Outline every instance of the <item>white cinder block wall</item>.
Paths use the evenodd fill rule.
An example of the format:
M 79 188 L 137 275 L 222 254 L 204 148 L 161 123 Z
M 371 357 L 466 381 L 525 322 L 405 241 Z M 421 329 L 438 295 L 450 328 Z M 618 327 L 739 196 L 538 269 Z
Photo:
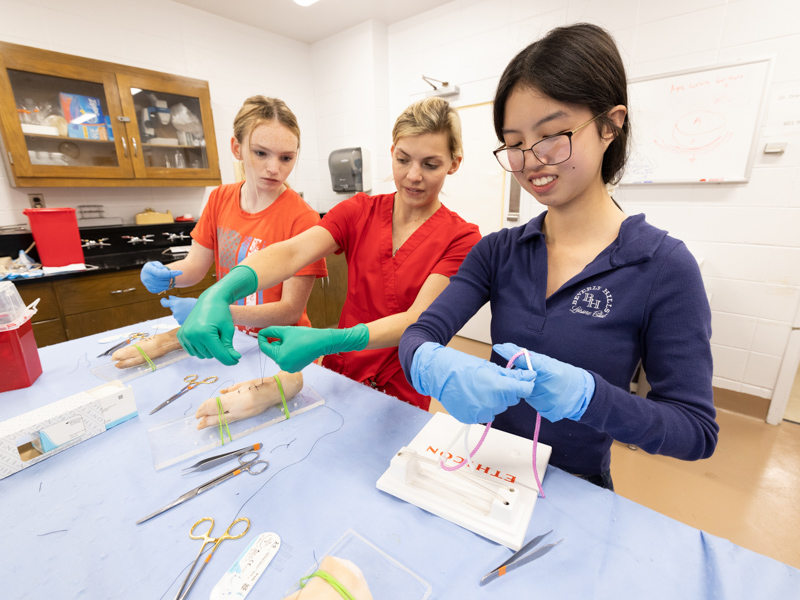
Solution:
M 55 0 L 0 0 L 0 40 L 208 81 L 223 183 L 234 182 L 233 160 L 230 150 L 233 120 L 244 100 L 251 95 L 258 94 L 282 98 L 297 115 L 301 128 L 301 153 L 299 162 L 289 181 L 293 187 L 313 200 L 319 189 L 316 104 L 310 46 L 167 0 L 85 0 L 78 11 Z M 0 225 L 27 222 L 21 211 L 29 206 L 27 193 L 42 191 L 48 207 L 104 204 L 107 216 L 122 217 L 125 222 L 133 223 L 135 214 L 148 206 L 161 213 L 169 209 L 176 215 L 188 213 L 198 217 L 211 188 L 10 188 L 5 170 L 0 168 Z
M 390 173 L 391 128 L 389 110 L 388 55 L 388 32 L 386 24 L 372 20 L 361 24 L 312 45 L 311 49 L 317 98 L 317 126 L 319 149 L 318 163 L 320 187 L 317 203 L 317 209 L 324 213 L 340 200 L 347 198 L 351 194 L 338 194 L 332 191 L 328 157 L 334 149 L 364 146 L 370 154 L 372 166 L 372 193 L 390 192 L 395 190 L 385 179 Z
M 788 150 L 783 156 L 758 155 L 748 184 L 622 187 L 615 193 L 628 215 L 644 212 L 651 223 L 686 241 L 694 253 L 703 258 L 703 273 L 711 299 L 715 369 L 714 386 L 771 399 L 800 296 L 800 114 L 792 125 L 784 123 L 782 105 L 791 94 L 800 94 L 800 3 L 795 0 L 737 1 L 712 0 L 660 2 L 652 0 L 481 0 L 454 2 L 389 27 L 390 113 L 394 115 L 430 88 L 421 79 L 422 74 L 451 81 L 463 90 L 453 103 L 460 106 L 490 101 L 499 78 L 510 57 L 553 27 L 581 21 L 595 22 L 612 31 L 620 47 L 631 78 L 774 54 L 775 64 L 768 100 L 767 128 L 757 143 L 760 150 L 768 140 L 788 142 Z
M 776 57 L 769 95 L 768 126 L 757 145 L 762 149 L 767 140 L 788 142 L 784 156 L 758 155 L 748 184 L 623 187 L 615 195 L 629 214 L 644 212 L 649 221 L 687 242 L 694 253 L 703 258 L 703 273 L 711 298 L 714 332 L 715 386 L 771 398 L 800 298 L 800 120 L 786 125 L 782 101 L 800 92 L 800 3 L 795 0 L 673 0 L 459 0 L 390 26 L 371 20 L 310 46 L 248 27 L 171 2 L 151 0 L 85 0 L 80 17 L 55 0 L 0 0 L 0 39 L 207 80 L 210 86 L 224 182 L 233 180 L 228 144 L 232 119 L 243 99 L 254 92 L 283 97 L 297 114 L 303 131 L 301 159 L 291 182 L 321 212 L 344 197 L 331 191 L 326 158 L 334 148 L 364 144 L 372 152 L 374 192 L 391 191 L 389 150 L 393 120 L 410 103 L 431 88 L 421 80 L 422 74 L 459 85 L 462 93 L 452 101 L 459 107 L 491 100 L 501 71 L 514 54 L 555 26 L 582 21 L 598 22 L 617 38 L 631 78 L 768 55 Z M 44 189 L 50 206 L 105 203 L 108 214 L 131 219 L 144 203 L 158 210 L 197 213 L 209 190 L 189 188 L 113 189 Z M 29 190 L 13 190 L 0 173 L 0 224 L 21 222 Z M 74 35 L 90 26 L 93 35 Z M 523 207 L 523 211 L 535 215 L 537 207 Z

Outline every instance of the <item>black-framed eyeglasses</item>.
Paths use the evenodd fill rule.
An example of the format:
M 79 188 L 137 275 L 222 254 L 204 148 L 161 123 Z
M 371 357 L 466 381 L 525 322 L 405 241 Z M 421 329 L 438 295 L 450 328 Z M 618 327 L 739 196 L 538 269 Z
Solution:
M 603 112 L 570 131 L 565 132 L 545 137 L 528 149 L 502 147 L 493 152 L 499 163 L 507 172 L 520 172 L 524 169 L 525 159 L 525 152 L 530 151 L 539 162 L 545 165 L 557 165 L 570 159 L 572 150 L 572 136 L 579 131 L 606 113 Z

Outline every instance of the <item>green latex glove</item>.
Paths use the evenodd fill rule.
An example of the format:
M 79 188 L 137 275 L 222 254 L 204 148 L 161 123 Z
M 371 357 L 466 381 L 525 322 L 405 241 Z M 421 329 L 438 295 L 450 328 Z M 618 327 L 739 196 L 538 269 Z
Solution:
M 294 374 L 300 371 L 320 356 L 342 352 L 363 350 L 369 342 L 369 329 L 365 324 L 359 324 L 352 328 L 340 329 L 316 329 L 308 327 L 282 326 L 271 326 L 259 331 L 259 348 L 279 365 L 281 369 Z M 268 342 L 268 338 L 279 338 L 274 342 Z
M 220 281 L 209 288 L 199 297 L 194 307 L 179 330 L 177 336 L 181 345 L 190 355 L 202 358 L 215 358 L 226 365 L 235 365 L 242 356 L 233 347 L 232 341 L 234 332 L 234 325 L 229 306 L 237 300 L 256 292 L 258 288 L 258 276 L 252 268 L 244 265 L 237 265 Z

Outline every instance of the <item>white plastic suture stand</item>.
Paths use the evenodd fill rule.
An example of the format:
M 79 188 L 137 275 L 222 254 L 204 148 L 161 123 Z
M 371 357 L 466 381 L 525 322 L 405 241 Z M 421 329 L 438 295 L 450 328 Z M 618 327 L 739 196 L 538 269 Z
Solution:
M 463 425 L 449 415 L 437 413 L 411 442 L 394 456 L 388 469 L 377 482 L 377 488 L 487 538 L 517 551 L 522 547 L 539 491 L 532 470 L 532 441 L 501 431 L 490 429 L 486 438 L 469 465 L 455 471 L 444 471 L 438 463 L 444 458 L 450 467 L 464 460 L 464 451 L 460 448 L 448 453 L 446 446 Z M 543 480 L 552 448 L 540 443 L 537 447 L 537 469 Z M 485 426 L 473 425 L 469 432 L 470 448 L 474 448 L 483 432 Z

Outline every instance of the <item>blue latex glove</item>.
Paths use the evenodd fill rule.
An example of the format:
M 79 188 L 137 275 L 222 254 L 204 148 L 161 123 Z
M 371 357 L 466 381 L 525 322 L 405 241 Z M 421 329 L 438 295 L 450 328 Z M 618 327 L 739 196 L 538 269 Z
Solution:
M 432 342 L 426 342 L 416 350 L 411 367 L 411 383 L 418 392 L 438 399 L 452 416 L 463 423 L 474 424 L 492 421 L 494 416 L 519 403 L 520 399 L 531 395 L 534 391 L 535 372 L 505 369 L 493 363 Z
M 186 298 L 174 296 L 170 296 L 167 298 L 161 298 L 161 305 L 168 308 L 172 311 L 174 317 L 178 322 L 182 326 L 198 299 L 193 298 Z
M 595 388 L 595 379 L 588 371 L 529 350 L 531 365 L 537 374 L 535 387 L 532 394 L 525 396 L 526 401 L 551 423 L 562 419 L 579 420 L 586 410 L 594 394 Z M 502 357 L 508 360 L 523 348 L 511 343 L 493 345 L 493 350 Z M 528 369 L 527 359 L 522 355 L 516 359 L 514 365 L 520 369 Z
M 158 261 L 152 261 L 145 264 L 141 271 L 140 277 L 142 282 L 148 291 L 152 293 L 159 293 L 165 291 L 175 286 L 172 280 L 182 274 L 182 271 L 175 271 L 168 268 Z

